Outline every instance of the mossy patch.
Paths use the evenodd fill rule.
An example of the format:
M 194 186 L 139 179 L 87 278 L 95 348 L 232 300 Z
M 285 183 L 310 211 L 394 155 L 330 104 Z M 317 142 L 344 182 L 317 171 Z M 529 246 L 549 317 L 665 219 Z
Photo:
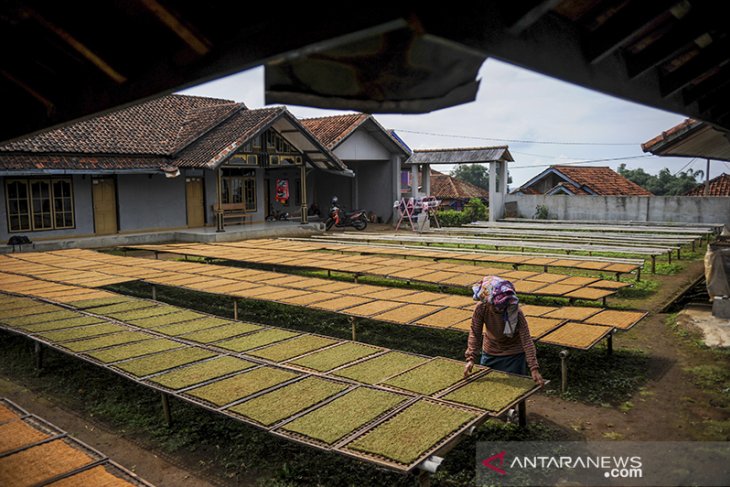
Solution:
M 341 396 L 333 401 L 286 424 L 281 428 L 331 445 L 342 438 L 400 404 L 408 398 L 399 394 L 364 387 L 360 387 Z
M 89 311 L 99 315 L 108 316 L 113 313 L 118 313 L 157 306 L 155 302 L 142 300 L 130 300 L 115 304 L 93 308 L 93 309 Z
M 83 352 L 95 349 L 117 345 L 148 339 L 150 335 L 144 333 L 132 331 L 127 331 L 99 337 L 92 338 L 65 343 L 63 346 L 75 352 Z
M 437 358 L 418 367 L 390 379 L 386 380 L 383 384 L 395 387 L 420 394 L 429 395 L 435 393 L 455 384 L 463 379 L 464 367 L 461 363 L 451 360 L 441 358 Z
M 188 347 L 183 349 L 173 350 L 135 359 L 121 363 L 117 367 L 138 377 L 152 374 L 183 365 L 213 357 L 215 353 L 198 348 Z
M 190 390 L 186 394 L 202 399 L 218 406 L 224 405 L 297 377 L 297 373 L 277 368 L 265 366 L 246 372 Z
M 110 323 L 106 323 L 102 324 L 70 328 L 59 330 L 39 333 L 40 336 L 54 342 L 60 342 L 84 338 L 88 338 L 120 331 L 124 331 L 127 329 L 122 326 Z
M 511 375 L 496 371 L 493 371 L 447 394 L 442 399 L 480 408 L 495 412 L 500 411 L 519 398 L 534 388 L 535 384 L 530 378 Z
M 108 306 L 121 303 L 128 302 L 136 301 L 136 299 L 123 296 L 114 296 L 114 297 L 87 299 L 82 300 L 73 302 L 73 306 L 80 309 L 87 309 L 105 306 Z
M 255 351 L 249 352 L 250 355 L 277 362 L 286 360 L 323 347 L 334 344 L 338 340 L 312 335 L 304 335 L 306 336 L 297 337 L 282 343 L 278 343 Z
M 298 333 L 280 329 L 272 328 L 255 332 L 244 336 L 222 341 L 215 344 L 216 346 L 237 352 L 241 352 L 266 345 L 297 336 Z
M 328 371 L 345 364 L 374 354 L 383 350 L 354 342 L 346 342 L 346 343 L 302 357 L 291 362 L 291 363 L 322 372 Z
M 391 460 L 404 465 L 410 465 L 435 445 L 470 421 L 476 418 L 476 414 L 429 401 L 421 400 L 408 407 L 387 421 L 346 445 L 348 449 L 374 454 Z
M 3 321 L 10 326 L 19 327 L 28 325 L 37 324 L 84 316 L 79 313 L 73 311 L 58 309 L 57 310 L 45 313 L 5 319 Z
M 218 326 L 226 321 L 222 320 L 216 323 L 211 320 L 204 319 L 202 320 L 198 320 L 184 321 L 158 327 L 154 329 L 155 332 L 171 336 L 177 336 L 198 331 L 204 330 Z
M 145 328 L 156 328 L 193 320 L 199 321 L 208 317 L 206 315 L 192 311 L 186 310 L 180 310 L 178 307 L 178 311 L 172 313 L 149 317 L 126 320 L 128 323 Z M 226 320 L 217 320 L 217 324 L 223 324 L 227 322 Z M 210 325 L 214 327 L 218 325 Z
M 180 336 L 180 338 L 201 343 L 210 343 L 214 342 L 256 330 L 261 329 L 261 326 L 249 323 L 227 321 L 227 325 L 210 328 L 186 334 Z
M 109 316 L 120 321 L 128 322 L 131 320 L 136 320 L 170 314 L 178 311 L 182 311 L 181 309 L 173 306 L 165 305 L 151 307 L 128 311 L 113 313 L 108 313 L 107 316 Z
M 40 332 L 70 328 L 100 323 L 104 323 L 103 319 L 97 317 L 83 316 L 78 316 L 80 317 L 35 324 L 18 327 L 31 333 L 36 333 Z
M 258 422 L 265 426 L 269 426 L 306 409 L 346 389 L 347 385 L 315 377 L 308 377 L 299 381 L 275 390 L 230 408 L 231 411 Z
M 256 366 L 253 362 L 229 356 L 222 356 L 218 358 L 186 367 L 159 375 L 149 380 L 162 386 L 175 390 L 181 389 L 187 387 L 235 372 L 241 371 Z
M 88 355 L 105 363 L 109 363 L 131 358 L 181 347 L 180 343 L 165 339 L 151 339 L 134 343 L 126 344 L 94 352 L 88 353 Z
M 382 355 L 348 367 L 344 368 L 333 373 L 335 375 L 347 378 L 368 384 L 375 384 L 395 375 L 422 364 L 430 359 L 400 352 L 392 351 Z

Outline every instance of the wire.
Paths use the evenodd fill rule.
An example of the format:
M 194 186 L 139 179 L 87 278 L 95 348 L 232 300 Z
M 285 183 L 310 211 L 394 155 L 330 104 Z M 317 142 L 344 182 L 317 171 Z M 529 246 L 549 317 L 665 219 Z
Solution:
M 552 163 L 531 165 L 518 166 L 512 165 L 508 165 L 508 169 L 517 169 L 539 167 L 546 167 L 554 165 L 565 165 L 584 164 L 622 160 L 637 159 L 641 159 L 655 156 L 651 155 L 639 155 L 641 156 L 622 157 L 601 159 L 589 160 L 575 161 L 561 162 L 557 164 Z
M 449 134 L 443 134 L 427 132 L 414 131 L 402 129 L 393 129 L 397 132 L 402 132 L 423 135 L 444 137 L 468 139 L 482 140 L 502 142 L 533 144 L 558 145 L 573 145 L 596 146 L 639 146 L 641 143 L 609 143 L 587 142 L 569 142 L 547 141 L 537 141 L 514 139 L 493 138 L 485 137 L 461 135 Z
M 693 158 L 679 170 L 674 173 L 673 176 L 675 176 L 686 169 L 691 164 L 697 159 L 695 158 Z

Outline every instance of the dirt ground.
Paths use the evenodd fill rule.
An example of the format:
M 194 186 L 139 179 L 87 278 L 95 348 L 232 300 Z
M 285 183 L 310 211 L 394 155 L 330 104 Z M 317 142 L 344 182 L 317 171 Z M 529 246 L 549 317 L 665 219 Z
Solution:
M 646 383 L 623 408 L 588 404 L 540 394 L 532 397 L 527 404 L 529 421 L 540 421 L 557 426 L 572 437 L 593 440 L 700 440 L 701 425 L 708 420 L 728 421 L 721 410 L 712 406 L 707 392 L 693 384 L 686 368 L 711 359 L 698 357 L 682 337 L 666 323 L 667 315 L 658 312 L 695 282 L 703 270 L 702 261 L 692 263 L 684 272 L 675 276 L 661 276 L 662 290 L 641 303 L 643 308 L 653 313 L 634 329 L 626 333 L 619 333 L 614 339 L 614 348 L 628 347 L 643 350 L 649 357 Z M 105 453 L 115 460 L 156 485 L 197 487 L 229 484 L 225 478 L 206 478 L 196 466 L 196 459 L 178 455 L 172 457 L 140 446 L 121 432 L 108 429 L 92 418 L 82 417 L 59 404 L 39 391 L 28 390 L 24 385 L 0 377 L 0 396 L 5 396 L 32 412 L 46 419 Z

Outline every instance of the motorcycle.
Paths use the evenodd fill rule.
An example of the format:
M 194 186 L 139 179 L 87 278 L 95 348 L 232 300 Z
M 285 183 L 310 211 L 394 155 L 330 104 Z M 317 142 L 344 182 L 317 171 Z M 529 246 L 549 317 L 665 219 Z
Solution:
M 335 197 L 332 202 L 325 225 L 326 231 L 328 231 L 334 226 L 339 228 L 352 226 L 359 231 L 366 229 L 368 221 L 364 210 L 355 210 L 351 212 L 346 212 L 339 207 L 337 203 L 337 198 Z

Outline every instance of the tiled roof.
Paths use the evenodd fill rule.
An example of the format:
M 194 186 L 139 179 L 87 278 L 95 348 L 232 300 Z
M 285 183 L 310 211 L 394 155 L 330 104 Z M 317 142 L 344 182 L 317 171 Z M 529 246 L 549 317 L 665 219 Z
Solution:
M 481 163 L 493 161 L 514 161 L 510 153 L 507 146 L 491 147 L 459 148 L 440 149 L 414 150 L 412 155 L 405 164 L 451 164 L 474 163 Z
M 577 187 L 567 182 L 561 182 L 546 192 L 546 194 L 553 194 L 559 188 L 564 188 L 572 194 L 577 195 L 588 195 L 592 194 L 588 192 L 582 187 Z M 528 188 L 536 192 L 531 194 L 541 194 L 532 188 Z
M 724 173 L 714 178 L 709 181 L 709 191 L 707 196 L 730 196 L 730 174 Z M 705 196 L 705 192 L 704 190 L 705 186 L 703 183 L 684 194 L 687 196 Z
M 641 144 L 642 150 L 645 152 L 651 152 L 659 145 L 664 142 L 672 139 L 679 135 L 679 134 L 692 129 L 702 124 L 703 123 L 689 118 L 679 124 L 660 134 L 647 142 Z
M 362 123 L 370 117 L 366 114 L 349 114 L 334 116 L 304 119 L 300 122 L 311 132 L 327 147 L 332 149 L 341 141 L 349 135 Z
M 311 134 L 283 107 L 249 110 L 242 104 L 223 100 L 177 95 L 171 95 L 122 110 L 0 146 L 0 169 L 8 171 L 62 169 L 92 171 L 96 169 L 139 170 L 155 170 L 165 166 L 188 167 L 214 167 L 242 145 L 282 117 L 286 117 L 290 124 L 304 133 L 309 148 L 320 152 L 323 160 L 310 153 L 313 163 L 339 170 L 345 169 L 341 162 Z
M 622 176 L 608 167 L 568 166 L 555 165 L 550 167 L 564 175 L 576 183 L 581 187 L 585 187 L 589 190 L 598 195 L 652 196 L 651 192 Z
M 452 199 L 487 198 L 489 193 L 484 189 L 470 183 L 436 171 L 431 170 L 431 184 L 430 191 L 431 195 L 439 199 Z
M 136 105 L 108 114 L 86 120 L 0 146 L 0 152 L 98 154 L 120 154 L 171 155 L 237 111 L 245 109 L 244 105 L 227 100 L 179 95 L 170 95 Z

